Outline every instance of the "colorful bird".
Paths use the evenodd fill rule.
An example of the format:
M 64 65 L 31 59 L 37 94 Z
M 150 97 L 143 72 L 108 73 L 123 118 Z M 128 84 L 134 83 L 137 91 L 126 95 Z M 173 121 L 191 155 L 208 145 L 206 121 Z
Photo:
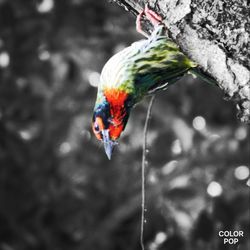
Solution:
M 139 41 L 124 49 L 110 58 L 102 70 L 97 95 L 96 103 L 94 109 L 92 124 L 93 131 L 96 137 L 104 143 L 104 148 L 108 158 L 111 159 L 113 148 L 125 127 L 132 109 L 135 104 L 142 100 L 146 95 L 155 93 L 157 91 L 166 89 L 169 85 L 174 83 L 191 69 L 197 67 L 197 64 L 185 56 L 180 50 L 178 46 L 165 35 L 165 31 L 166 27 L 162 24 L 162 18 L 157 14 L 146 6 L 144 11 L 139 14 L 137 18 L 137 30 L 145 35 L 142 31 L 141 26 L 141 19 L 144 15 L 154 26 L 154 30 L 151 35 L 147 40 Z

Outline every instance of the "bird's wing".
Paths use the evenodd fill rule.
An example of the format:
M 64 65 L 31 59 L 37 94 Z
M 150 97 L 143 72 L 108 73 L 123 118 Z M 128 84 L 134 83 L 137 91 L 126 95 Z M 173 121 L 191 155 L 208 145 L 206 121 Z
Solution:
M 158 90 L 165 89 L 167 85 L 174 83 L 176 81 L 192 67 L 192 63 L 179 49 L 176 44 L 171 41 L 165 37 L 158 37 L 158 39 L 144 47 L 144 51 L 142 51 L 135 56 L 134 57 L 133 67 L 131 69 L 135 77 L 134 82 L 135 86 L 142 91 L 151 93 Z

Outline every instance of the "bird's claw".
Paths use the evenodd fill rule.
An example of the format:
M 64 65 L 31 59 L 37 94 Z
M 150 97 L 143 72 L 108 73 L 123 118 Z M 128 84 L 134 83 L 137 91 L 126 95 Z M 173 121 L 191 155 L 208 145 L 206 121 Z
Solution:
M 145 33 L 142 28 L 142 24 L 141 26 L 143 16 L 147 16 L 146 17 L 153 25 L 155 27 L 161 24 L 163 19 L 162 18 L 162 17 L 148 7 L 148 5 L 147 3 L 144 9 L 144 10 L 139 13 L 136 20 L 136 27 L 137 31 L 147 37 L 148 37 L 148 34 Z
M 148 3 L 145 7 L 145 14 L 148 20 L 155 26 L 159 25 L 162 21 L 163 20 L 161 16 L 159 15 L 154 11 L 150 9 L 149 10 Z

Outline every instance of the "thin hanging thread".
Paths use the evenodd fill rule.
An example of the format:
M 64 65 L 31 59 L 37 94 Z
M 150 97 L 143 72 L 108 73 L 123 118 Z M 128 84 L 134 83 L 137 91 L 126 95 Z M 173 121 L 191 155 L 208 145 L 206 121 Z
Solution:
M 142 179 L 141 190 L 142 201 L 141 206 L 141 228 L 140 239 L 141 249 L 144 250 L 145 250 L 144 241 L 144 229 L 145 211 L 145 171 L 147 148 L 147 135 L 148 127 L 152 109 L 153 104 L 155 97 L 155 95 L 153 95 L 150 100 L 148 107 L 147 114 L 144 127 L 143 136 L 143 143 L 142 156 L 142 160 L 141 179 Z

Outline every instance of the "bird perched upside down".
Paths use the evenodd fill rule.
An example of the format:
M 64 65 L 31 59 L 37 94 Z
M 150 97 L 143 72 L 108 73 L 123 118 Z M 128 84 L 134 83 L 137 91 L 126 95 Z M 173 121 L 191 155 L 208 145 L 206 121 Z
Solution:
M 146 6 L 145 10 L 138 15 L 137 20 L 137 30 L 142 33 L 141 26 L 141 19 L 144 15 L 155 26 L 151 36 L 146 40 L 139 41 L 124 49 L 110 58 L 102 70 L 98 90 L 96 103 L 94 109 L 92 124 L 93 131 L 98 140 L 103 141 L 106 154 L 111 159 L 113 148 L 125 127 L 132 109 L 134 105 L 140 101 L 146 95 L 155 93 L 157 91 L 166 89 L 169 85 L 174 83 L 191 69 L 198 65 L 189 59 L 179 50 L 178 46 L 165 35 L 165 27 L 162 23 L 162 18 L 157 14 Z

